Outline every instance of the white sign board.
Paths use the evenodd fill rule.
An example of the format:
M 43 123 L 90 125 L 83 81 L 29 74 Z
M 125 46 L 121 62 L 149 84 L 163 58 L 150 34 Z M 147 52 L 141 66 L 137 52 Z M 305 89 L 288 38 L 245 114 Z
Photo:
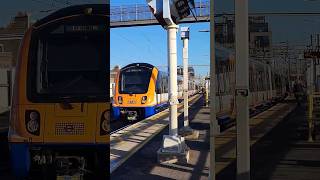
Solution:
M 151 11 L 154 15 L 160 24 L 165 28 L 165 27 L 173 24 L 177 24 L 183 19 L 190 15 L 191 11 L 191 8 L 194 8 L 194 0 L 147 0 L 147 2 L 149 6 Z

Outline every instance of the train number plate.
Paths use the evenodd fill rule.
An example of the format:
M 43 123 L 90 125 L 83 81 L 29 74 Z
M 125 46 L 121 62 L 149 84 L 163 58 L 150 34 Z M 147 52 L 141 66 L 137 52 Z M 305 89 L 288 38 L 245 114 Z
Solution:
M 129 99 L 128 104 L 135 104 L 137 102 L 134 100 L 130 100 Z

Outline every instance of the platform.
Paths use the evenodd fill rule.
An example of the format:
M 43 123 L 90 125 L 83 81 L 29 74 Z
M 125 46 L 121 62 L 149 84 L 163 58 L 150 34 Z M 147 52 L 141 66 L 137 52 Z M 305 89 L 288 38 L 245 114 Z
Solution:
M 148 142 L 156 135 L 166 127 L 168 126 L 169 120 L 168 113 L 168 109 L 157 114 L 139 122 L 111 134 L 110 139 L 110 172 L 112 172 L 135 153 L 138 150 L 142 147 Z M 190 98 L 190 102 L 197 102 L 198 99 L 200 99 L 201 95 L 196 95 Z M 178 110 L 182 109 L 184 105 L 180 104 L 178 106 Z M 182 112 L 178 112 L 178 116 L 182 114 Z M 192 103 L 189 105 L 192 106 Z
M 112 179 L 195 179 L 208 179 L 209 171 L 209 128 L 210 112 L 209 108 L 201 106 L 199 101 L 198 108 L 190 109 L 190 119 L 192 119 L 191 126 L 193 129 L 201 131 L 199 140 L 191 141 L 185 141 L 191 150 L 190 153 L 190 163 L 186 165 L 187 164 L 159 164 L 157 161 L 157 157 L 156 152 L 161 145 L 162 135 L 168 134 L 168 127 L 147 143 L 129 159 L 118 168 L 111 174 Z M 296 104 L 290 101 L 289 102 L 279 103 L 267 110 L 250 119 L 251 144 L 254 145 L 260 140 L 282 121 L 295 109 Z M 223 173 L 227 172 L 235 161 L 236 132 L 234 127 L 225 131 L 216 138 L 216 170 L 218 177 L 222 177 L 224 175 L 230 175 L 229 178 L 225 176 L 228 179 L 232 179 L 232 173 Z M 182 122 L 183 117 L 178 117 Z M 218 178 L 222 180 L 226 178 Z

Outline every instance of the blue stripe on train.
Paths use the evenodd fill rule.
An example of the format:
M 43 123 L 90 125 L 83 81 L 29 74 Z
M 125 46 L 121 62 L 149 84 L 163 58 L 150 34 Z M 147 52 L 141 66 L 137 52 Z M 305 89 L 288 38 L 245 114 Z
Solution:
M 144 109 L 144 117 L 142 118 L 146 118 L 151 116 L 161 111 L 165 108 L 168 107 L 168 102 L 164 102 L 166 103 L 162 103 L 155 106 L 147 107 L 141 107 L 141 109 Z M 120 107 L 112 107 L 112 117 L 113 115 L 112 119 L 117 120 L 120 118 Z
M 144 108 L 145 112 L 144 110 L 145 114 L 144 115 L 145 117 L 144 118 L 150 117 L 151 116 L 155 114 L 156 113 L 155 106 L 151 107 L 146 107 Z
M 28 175 L 30 168 L 31 164 L 30 153 L 30 147 L 48 147 L 66 149 L 71 148 L 69 149 L 86 148 L 91 148 L 95 151 L 99 150 L 103 150 L 107 151 L 107 147 L 109 147 L 109 144 L 67 144 L 57 143 L 41 144 L 35 143 L 31 144 L 25 143 L 9 143 L 9 147 L 11 160 L 11 167 L 13 172 L 17 179 L 22 179 Z
M 120 108 L 118 107 L 112 107 L 112 114 L 111 112 L 112 116 L 112 119 L 116 120 L 120 118 Z
M 155 106 L 149 107 L 145 107 L 145 118 L 149 117 L 161 111 L 168 106 L 168 102 L 164 102 L 166 103 L 162 103 Z
M 27 176 L 29 171 L 31 162 L 30 159 L 30 154 L 28 144 L 20 143 L 9 143 L 9 145 L 11 161 L 12 170 L 16 177 L 18 178 L 22 178 Z

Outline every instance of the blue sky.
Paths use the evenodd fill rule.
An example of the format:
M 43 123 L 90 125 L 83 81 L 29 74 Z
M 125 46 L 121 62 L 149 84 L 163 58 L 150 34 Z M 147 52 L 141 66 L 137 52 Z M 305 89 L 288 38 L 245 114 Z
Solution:
M 121 65 L 122 67 L 130 63 L 139 62 L 145 62 L 150 63 L 157 66 L 160 65 L 160 66 L 167 65 L 167 34 L 165 30 L 160 26 L 149 26 L 147 27 L 135 27 L 129 28 L 111 29 L 111 33 L 110 37 L 111 67 L 117 64 Z M 200 33 L 197 31 L 204 29 L 209 29 L 209 23 L 201 23 L 197 24 L 184 24 L 179 26 L 190 26 L 189 54 L 190 64 L 208 64 L 209 60 L 209 47 L 210 38 L 209 33 Z M 178 57 L 178 64 L 182 63 L 181 57 L 182 45 L 182 41 L 177 33 Z M 202 67 L 202 69 L 207 69 L 209 68 Z
M 12 18 L 16 15 L 18 11 L 27 12 L 31 14 L 32 20 L 36 20 L 37 19 L 45 16 L 49 14 L 48 12 L 41 12 L 44 11 L 51 10 L 55 10 L 66 6 L 74 4 L 93 3 L 104 3 L 107 1 L 105 0 L 1 0 L 0 13 L 0 27 L 4 26 L 9 23 Z M 54 12 L 52 11 L 49 13 Z
M 159 68 L 166 71 L 167 59 L 167 32 L 160 26 L 146 26 L 144 27 L 139 27 L 121 28 L 111 29 L 110 42 L 111 61 L 110 62 L 111 68 L 116 65 L 120 65 L 122 67 L 130 63 L 139 62 L 146 62 L 158 66 L 163 66 Z M 210 45 L 209 47 L 210 38 L 209 33 L 199 33 L 198 30 L 209 29 L 209 23 L 199 23 L 185 24 L 179 25 L 179 27 L 186 26 L 190 26 L 189 55 L 190 64 L 205 65 L 209 65 Z M 111 6 L 114 6 L 130 4 L 146 4 L 145 0 L 136 0 L 131 1 L 125 0 L 111 0 Z M 182 60 L 181 56 L 182 52 L 182 42 L 178 32 L 177 36 L 178 58 L 178 65 L 182 65 Z M 197 70 L 202 72 L 202 74 L 208 72 L 209 67 L 200 67 Z
M 125 66 L 130 63 L 137 62 L 147 62 L 156 65 L 167 65 L 167 50 L 166 31 L 160 26 L 150 26 L 146 27 L 119 28 L 111 29 L 111 43 L 110 47 L 111 51 L 111 68 L 115 65 Z M 273 42 L 287 41 L 294 43 L 303 43 L 309 37 L 309 33 L 314 32 L 320 32 L 320 16 L 310 17 L 267 17 L 268 22 L 273 34 Z M 292 0 L 249 0 L 249 12 L 320 12 L 320 1 Z M 200 33 L 198 30 L 209 29 L 209 23 L 196 23 L 192 24 L 182 24 L 179 26 L 190 26 L 190 38 L 189 64 L 209 65 L 209 56 L 210 52 L 209 39 L 210 38 L 209 33 Z M 217 13 L 234 11 L 234 7 L 233 0 L 216 0 L 215 8 Z M 110 0 L 111 6 L 127 5 L 134 4 L 146 4 L 146 0 Z M 178 64 L 182 64 L 182 60 L 181 56 L 182 50 L 182 42 L 178 36 Z M 203 75 L 207 74 L 209 69 L 208 67 L 196 67 L 196 73 Z
M 146 27 L 124 28 L 111 29 L 111 44 L 110 48 L 111 54 L 111 66 L 118 64 L 122 66 L 134 62 L 148 62 L 155 65 L 167 65 L 167 51 L 166 32 L 159 26 L 150 26 Z M 270 27 L 273 34 L 273 42 L 288 40 L 294 42 L 301 42 L 308 38 L 310 32 L 320 32 L 320 19 L 318 15 L 317 17 L 268 17 Z M 68 1 L 72 4 L 91 3 L 105 3 L 107 0 L 7 0 L 1 3 L 0 12 L 0 26 L 4 26 L 8 24 L 10 20 L 19 11 L 26 11 L 31 13 L 32 21 L 49 14 L 40 11 L 60 8 L 68 5 L 64 2 Z M 307 2 L 306 0 L 249 0 L 249 8 L 251 12 L 277 12 L 281 11 L 302 12 L 320 12 L 320 0 L 315 0 Z M 196 23 L 189 24 L 191 32 L 190 47 L 189 55 L 190 59 L 190 64 L 209 64 L 209 33 L 200 33 L 197 31 L 209 28 L 209 23 Z M 217 13 L 225 12 L 229 12 L 234 10 L 233 4 L 234 0 L 215 0 L 215 8 Z M 110 0 L 111 6 L 134 4 L 146 4 L 146 0 Z M 181 41 L 178 37 L 178 64 L 181 64 Z M 199 73 L 206 75 L 208 68 L 202 67 L 195 70 Z M 183 24 L 182 26 L 187 26 L 187 24 Z

